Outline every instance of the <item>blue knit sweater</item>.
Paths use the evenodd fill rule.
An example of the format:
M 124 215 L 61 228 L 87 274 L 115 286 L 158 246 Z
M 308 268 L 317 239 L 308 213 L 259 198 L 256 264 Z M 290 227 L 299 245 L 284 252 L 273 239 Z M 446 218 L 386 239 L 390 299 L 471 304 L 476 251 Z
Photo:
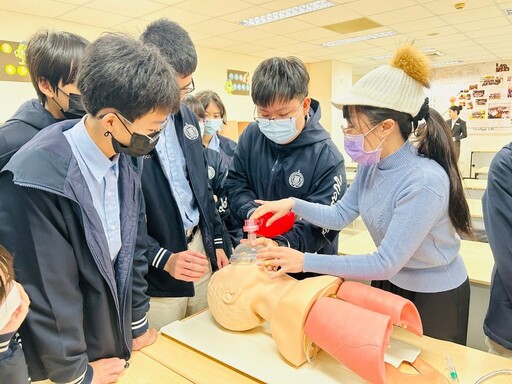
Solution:
M 449 177 L 437 162 L 418 155 L 416 148 L 407 140 L 398 151 L 383 159 L 377 165 L 359 166 L 354 181 L 343 197 L 332 207 L 295 199 L 294 212 L 307 221 L 328 229 L 339 230 L 348 225 L 360 215 L 369 231 L 378 249 L 371 254 L 344 256 L 305 253 L 304 271 L 333 275 L 353 279 L 389 280 L 401 288 L 417 292 L 442 292 L 458 287 L 466 280 L 467 274 L 464 263 L 459 253 L 460 239 L 448 216 L 449 190 Z

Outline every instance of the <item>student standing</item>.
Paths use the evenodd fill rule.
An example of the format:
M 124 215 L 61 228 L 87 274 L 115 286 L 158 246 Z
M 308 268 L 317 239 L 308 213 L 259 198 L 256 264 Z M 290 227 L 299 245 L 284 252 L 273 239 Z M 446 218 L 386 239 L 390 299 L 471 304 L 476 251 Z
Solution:
M 216 92 L 209 90 L 197 92 L 196 96 L 205 109 L 206 117 L 204 132 L 202 137 L 203 145 L 207 148 L 211 149 L 220 153 L 223 160 L 228 166 L 230 165 L 237 145 L 236 142 L 220 134 L 219 132 L 222 128 L 222 126 L 227 124 L 227 117 L 225 107 L 220 97 Z
M 0 245 L 0 382 L 8 384 L 26 384 L 28 381 L 28 373 L 21 345 L 14 335 L 27 315 L 30 301 L 22 286 L 14 280 L 13 261 L 7 250 Z
M 413 46 L 405 46 L 397 52 L 391 64 L 379 67 L 363 77 L 335 105 L 341 108 L 349 126 L 344 129 L 345 151 L 359 164 L 355 179 L 342 199 L 332 206 L 322 205 L 291 198 L 264 204 L 252 216 L 256 218 L 269 211 L 276 212 L 274 219 L 291 210 L 308 222 L 336 230 L 344 228 L 360 215 L 378 248 L 373 254 L 341 257 L 304 253 L 287 247 L 271 247 L 261 252 L 260 256 L 269 268 L 282 267 L 276 274 L 305 271 L 334 275 L 350 279 L 373 280 L 372 285 L 400 295 L 412 301 L 419 310 L 425 335 L 465 344 L 469 309 L 469 283 L 467 273 L 460 252 L 460 238 L 458 232 L 472 235 L 471 220 L 454 154 L 451 133 L 439 113 L 429 107 L 423 88 L 429 85 L 430 66 L 427 58 Z M 408 140 L 412 133 L 419 134 L 417 147 Z M 415 132 L 419 121 L 424 119 L 426 124 L 420 132 Z
M 150 344 L 156 339 L 156 330 L 148 330 L 146 315 L 149 304 L 144 276 L 147 272 L 147 260 L 144 256 L 147 244 L 145 216 L 140 183 L 140 168 L 133 156 L 145 155 L 153 148 L 167 121 L 167 115 L 179 107 L 179 92 L 172 69 L 158 52 L 129 37 L 118 35 L 104 35 L 86 49 L 80 66 L 77 83 L 87 115 L 79 121 L 66 121 L 47 127 L 15 154 L 0 174 L 0 240 L 15 256 L 15 269 L 32 302 L 28 316 L 20 331 L 31 378 L 36 381 L 46 379 L 61 383 L 107 383 L 116 382 L 132 352 Z
M 63 119 L 80 118 L 85 114 L 76 85 L 76 76 L 83 51 L 89 42 L 83 38 L 70 32 L 45 31 L 38 33 L 31 37 L 27 45 L 26 58 L 31 80 L 39 100 L 30 100 L 21 105 L 17 112 L 0 127 L 0 169 L 2 169 L 16 151 L 42 129 Z
M 462 107 L 458 106 L 451 106 L 449 109 L 449 113 L 450 119 L 445 122 L 450 126 L 455 147 L 456 151 L 456 160 L 458 160 L 460 156 L 460 152 L 461 140 L 467 138 L 467 131 L 466 122 L 459 118 L 460 111 Z
M 219 152 L 209 148 L 204 148 L 207 162 L 207 171 L 209 183 L 214 194 L 214 198 L 218 213 L 223 223 L 230 222 L 232 216 L 228 205 L 227 194 L 224 188 L 224 183 L 228 172 L 228 168 Z M 199 126 L 201 135 L 203 133 L 206 120 L 206 115 L 203 106 L 195 96 L 189 94 L 183 98 L 182 103 L 189 107 L 194 113 L 198 119 Z M 223 237 L 225 254 L 231 254 L 232 244 L 227 228 L 225 228 L 224 239 Z M 242 230 L 239 227 L 236 235 Z
M 249 125 L 241 135 L 226 181 L 226 188 L 231 209 L 238 217 L 241 228 L 245 219 L 249 218 L 258 205 L 254 200 L 259 199 L 271 200 L 291 196 L 322 204 L 334 204 L 345 193 L 346 181 L 343 157 L 332 141 L 329 134 L 320 124 L 321 111 L 319 103 L 308 95 L 309 76 L 304 65 L 299 59 L 292 57 L 275 57 L 262 61 L 255 70 L 252 81 L 251 96 L 255 105 L 255 122 Z M 298 219 L 291 230 L 272 239 L 261 238 L 259 243 L 288 246 L 303 251 L 332 254 L 337 252 L 338 231 L 330 231 L 321 226 Z
M 151 308 L 148 316 L 151 325 L 159 328 L 173 321 L 181 319 L 207 307 L 206 290 L 212 272 L 228 264 L 228 259 L 223 247 L 224 228 L 215 206 L 212 191 L 208 183 L 207 166 L 197 118 L 188 107 L 181 105 L 180 110 L 169 116 L 168 126 L 155 149 L 144 158 L 142 182 L 146 207 L 149 239 L 149 271 L 146 277 L 148 284 L 148 293 L 151 297 Z M 195 48 L 187 32 L 177 24 L 167 19 L 160 19 L 148 25 L 140 37 L 143 43 L 157 48 L 175 70 L 181 99 L 194 90 L 193 74 L 198 63 Z
M 489 306 L 483 327 L 486 335 L 486 342 L 489 348 L 489 352 L 505 357 L 512 358 L 512 308 L 509 301 L 512 296 L 512 143 L 509 143 L 498 152 L 493 159 L 489 169 L 488 184 L 482 200 L 485 227 L 495 262 L 491 286 Z

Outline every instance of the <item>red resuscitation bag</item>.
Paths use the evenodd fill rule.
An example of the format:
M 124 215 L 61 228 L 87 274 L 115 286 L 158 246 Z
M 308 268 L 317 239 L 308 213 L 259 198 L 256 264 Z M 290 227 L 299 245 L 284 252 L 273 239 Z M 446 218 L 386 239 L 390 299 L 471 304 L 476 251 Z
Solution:
M 275 221 L 271 226 L 266 226 L 267 221 L 273 216 L 273 212 L 269 212 L 264 215 L 258 219 L 259 223 L 259 229 L 255 232 L 259 236 L 269 238 L 273 238 L 289 231 L 293 227 L 295 220 L 295 215 L 293 212 L 289 212 L 284 216 Z

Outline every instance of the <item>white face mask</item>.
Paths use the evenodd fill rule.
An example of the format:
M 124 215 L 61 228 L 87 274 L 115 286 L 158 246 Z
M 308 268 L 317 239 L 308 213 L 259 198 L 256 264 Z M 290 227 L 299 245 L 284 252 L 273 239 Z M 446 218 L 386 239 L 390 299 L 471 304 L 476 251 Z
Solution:
M 4 302 L 0 304 L 0 330 L 4 328 L 6 324 L 10 321 L 13 313 L 17 310 L 21 303 L 21 298 L 18 290 L 14 282 Z
M 270 119 L 258 117 L 255 117 L 255 119 L 258 123 L 259 128 L 262 133 L 269 139 L 274 142 L 278 144 L 286 144 L 290 142 L 294 139 L 297 134 L 297 130 L 296 126 L 297 116 L 302 109 L 302 102 L 299 108 L 293 117 L 290 117 L 278 119 Z
M 292 118 L 288 118 L 275 120 L 263 119 L 257 119 L 260 130 L 267 138 L 274 142 L 278 144 L 284 144 L 289 142 L 295 137 L 297 133 L 296 124 L 296 118 L 294 117 Z
M 214 134 L 222 127 L 223 121 L 222 119 L 206 119 L 205 127 L 204 130 L 205 134 L 209 135 L 213 135 Z

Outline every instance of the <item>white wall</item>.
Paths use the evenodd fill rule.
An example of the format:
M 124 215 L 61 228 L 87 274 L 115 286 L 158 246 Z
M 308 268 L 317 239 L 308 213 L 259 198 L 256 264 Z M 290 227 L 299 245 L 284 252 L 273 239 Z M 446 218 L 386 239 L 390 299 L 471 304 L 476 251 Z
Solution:
M 198 59 L 198 67 L 194 75 L 194 81 L 196 89 L 195 93 L 201 90 L 209 89 L 218 93 L 226 107 L 227 115 L 228 120 L 249 121 L 253 120 L 254 105 L 250 95 L 231 95 L 226 92 L 224 88 L 227 74 L 227 69 L 234 69 L 244 71 L 248 71 L 251 78 L 256 67 L 263 59 L 243 54 L 235 54 L 223 51 L 201 47 L 197 47 Z
M 228 119 L 233 120 L 253 120 L 253 106 L 250 96 L 229 95 L 224 89 L 224 83 L 226 79 L 226 69 L 235 69 L 247 71 L 251 74 L 262 59 L 244 54 L 240 55 L 212 49 L 197 47 L 198 59 L 198 67 L 194 77 L 196 91 L 207 89 L 211 89 L 218 92 L 226 106 Z M 31 35 L 40 30 L 50 28 L 56 30 L 64 30 L 79 34 L 92 41 L 105 31 L 101 29 L 77 24 L 16 13 L 2 11 L 2 23 L 0 23 L 0 39 L 12 41 L 27 41 Z M 22 103 L 28 99 L 37 97 L 31 83 L 6 82 L 2 81 L 0 85 L 0 122 L 4 121 L 11 116 Z M 139 31 L 135 30 L 124 30 L 136 36 Z
M 467 89 L 470 84 L 479 84 L 482 76 L 493 75 L 499 75 L 504 77 L 504 83 L 508 83 L 507 77 L 512 76 L 512 72 L 502 72 L 496 73 L 496 62 L 490 63 L 482 63 L 451 67 L 440 68 L 435 71 L 431 89 L 428 91 L 431 98 L 431 105 L 447 119 L 449 118 L 447 112 L 448 108 L 451 106 L 450 97 L 458 95 L 459 91 Z M 468 137 L 461 141 L 461 151 L 459 165 L 461 172 L 464 177 L 469 177 L 470 173 L 470 160 L 472 151 L 483 150 L 498 150 L 504 145 L 512 140 L 512 125 L 510 120 L 469 120 L 470 110 L 463 109 L 460 114 L 461 118 L 467 121 L 468 125 Z M 512 60 L 507 60 L 499 64 L 508 63 L 509 67 Z M 510 99 L 503 99 L 503 103 L 510 103 Z M 487 87 L 480 87 L 484 89 Z
M 0 39 L 19 42 L 28 40 L 30 36 L 40 30 L 49 28 L 57 30 L 64 30 L 76 33 L 81 35 L 88 39 L 92 40 L 101 34 L 101 29 L 63 21 L 55 19 L 50 19 L 6 11 L 2 11 L 2 20 L 0 24 Z M 31 83 L 13 82 L 0 81 L 0 88 L 0 122 L 4 121 L 12 115 L 22 103 L 28 99 L 37 97 Z
M 323 62 L 310 63 L 306 64 L 310 75 L 310 95 L 319 101 L 322 109 L 322 114 L 321 123 L 331 134 L 333 140 L 343 154 L 346 161 L 351 161 L 349 157 L 345 154 L 343 144 L 343 135 L 341 130 L 342 112 L 332 106 L 331 101 L 351 87 L 352 83 L 352 65 L 335 61 L 321 61 Z

